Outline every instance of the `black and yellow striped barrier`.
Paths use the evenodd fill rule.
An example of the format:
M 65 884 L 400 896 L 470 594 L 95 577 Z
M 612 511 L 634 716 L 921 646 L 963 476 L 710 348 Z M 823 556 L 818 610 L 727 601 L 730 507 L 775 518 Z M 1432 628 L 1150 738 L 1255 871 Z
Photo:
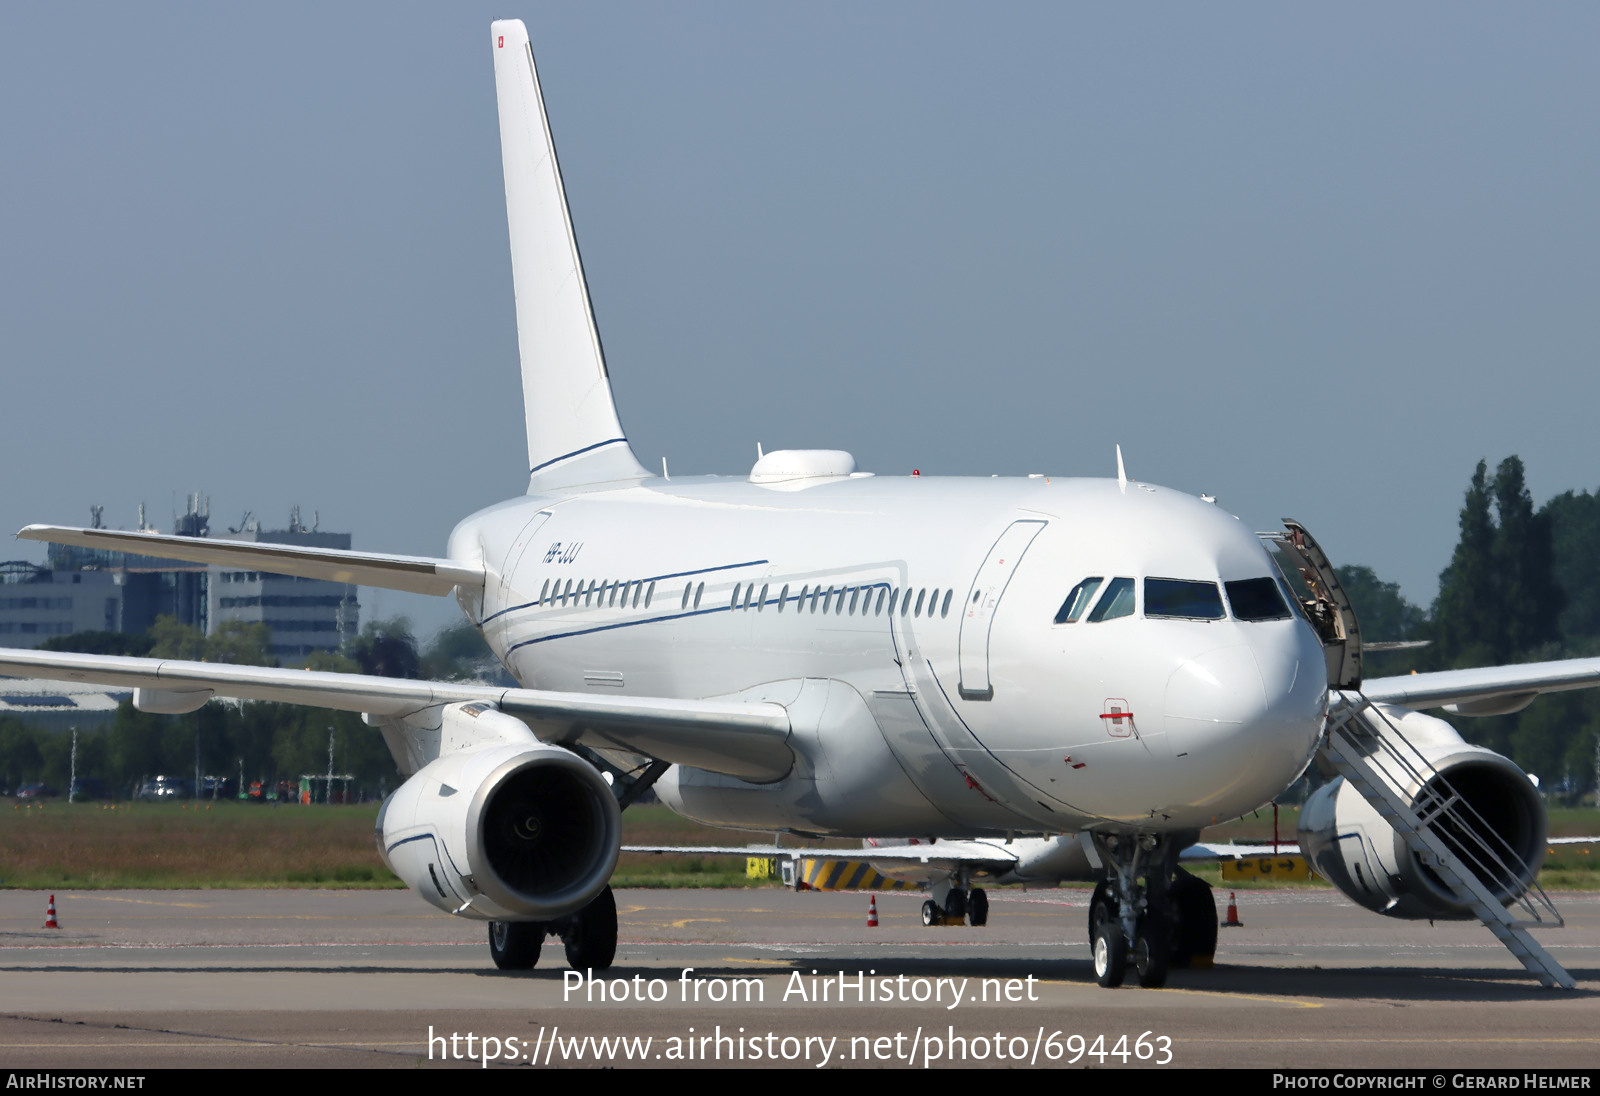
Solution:
M 888 879 L 875 871 L 868 862 L 836 859 L 806 858 L 799 861 L 801 882 L 816 890 L 869 890 L 878 891 L 917 890 L 919 884 Z

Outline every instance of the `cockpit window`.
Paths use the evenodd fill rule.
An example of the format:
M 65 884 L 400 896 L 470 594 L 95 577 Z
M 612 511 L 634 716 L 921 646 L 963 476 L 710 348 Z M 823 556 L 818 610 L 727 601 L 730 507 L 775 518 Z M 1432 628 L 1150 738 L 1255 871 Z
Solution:
M 1256 621 L 1286 619 L 1290 618 L 1290 613 L 1277 584 L 1272 578 L 1265 577 L 1223 583 L 1234 617 L 1242 621 Z
M 1107 586 L 1106 591 L 1089 615 L 1088 622 L 1094 623 L 1117 618 L 1131 616 L 1135 608 L 1135 579 L 1118 577 L 1111 580 Z
M 1103 581 L 1103 577 L 1091 577 L 1082 581 L 1073 588 L 1055 616 L 1054 623 L 1059 624 L 1076 622 L 1083 614 Z
M 1144 615 L 1148 618 L 1176 618 L 1210 620 L 1223 618 L 1225 614 L 1219 590 L 1214 582 L 1160 578 L 1146 578 Z

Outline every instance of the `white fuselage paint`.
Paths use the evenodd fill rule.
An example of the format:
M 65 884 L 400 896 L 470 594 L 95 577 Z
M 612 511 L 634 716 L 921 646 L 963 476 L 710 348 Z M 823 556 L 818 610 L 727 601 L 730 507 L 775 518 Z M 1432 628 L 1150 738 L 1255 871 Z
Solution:
M 657 786 L 667 803 L 714 824 L 862 835 L 962 835 L 1070 832 L 1088 827 L 1143 832 L 1190 830 L 1251 810 L 1277 795 L 1304 769 L 1318 741 L 1327 694 L 1322 648 L 1302 617 L 1273 621 L 1149 619 L 1136 614 L 1102 622 L 1052 623 L 1067 592 L 1085 576 L 1233 581 L 1277 574 L 1262 544 L 1236 518 L 1203 501 L 1149 485 L 1105 480 L 890 478 L 857 475 L 773 486 L 723 478 L 649 479 L 615 489 L 513 500 L 467 518 L 451 536 L 450 557 L 487 566 L 483 600 L 463 606 L 516 678 L 530 688 L 679 698 L 756 697 L 792 706 L 797 766 L 786 780 L 762 786 L 694 771 L 673 771 Z M 1115 705 L 1133 718 L 1102 718 Z

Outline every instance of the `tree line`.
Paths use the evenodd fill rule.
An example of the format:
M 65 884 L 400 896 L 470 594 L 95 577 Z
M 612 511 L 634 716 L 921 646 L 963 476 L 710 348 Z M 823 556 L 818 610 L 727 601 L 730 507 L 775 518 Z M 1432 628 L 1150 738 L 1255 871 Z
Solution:
M 1486 461 L 1479 461 L 1464 494 L 1458 543 L 1440 578 L 1438 596 L 1426 610 L 1405 600 L 1396 584 L 1383 582 L 1369 566 L 1336 567 L 1359 621 L 1365 641 L 1428 640 L 1429 646 L 1416 650 L 1369 654 L 1366 664 L 1367 677 L 1600 655 L 1600 593 L 1587 578 L 1587 565 L 1600 556 L 1600 493 L 1566 491 L 1536 509 L 1526 485 L 1525 467 L 1518 456 L 1509 456 L 1490 472 Z M 1584 690 L 1542 696 L 1522 712 L 1500 717 L 1457 717 L 1442 713 L 1467 740 L 1508 756 L 1537 777 L 1546 793 L 1573 800 L 1596 787 L 1600 725 L 1600 690 Z
M 353 792 L 370 798 L 396 786 L 395 764 L 378 731 L 362 723 L 359 714 L 263 702 L 212 701 L 191 714 L 164 715 L 139 712 L 125 699 L 108 725 L 78 731 L 76 772 L 80 780 L 95 779 L 116 797 L 129 797 L 144 779 L 160 774 L 192 779 L 198 766 L 203 775 L 257 781 L 274 788 L 279 781 L 328 772 L 330 736 L 335 772 L 354 775 Z M 423 650 L 404 619 L 370 622 L 343 653 L 317 652 L 307 661 L 307 669 L 441 680 L 466 679 L 494 673 L 494 658 L 474 628 L 465 624 L 443 631 Z M 147 634 L 89 632 L 51 639 L 41 649 L 259 665 L 274 664 L 267 651 L 271 635 L 266 625 L 225 622 L 210 636 L 170 618 L 160 618 Z M 0 786 L 14 791 L 22 782 L 41 781 L 64 793 L 70 783 L 72 735 L 0 716 Z

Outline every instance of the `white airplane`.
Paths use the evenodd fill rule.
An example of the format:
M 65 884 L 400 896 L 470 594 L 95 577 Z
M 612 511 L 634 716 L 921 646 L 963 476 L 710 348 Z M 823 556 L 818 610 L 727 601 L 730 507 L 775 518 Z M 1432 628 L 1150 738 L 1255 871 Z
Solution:
M 1214 504 L 1127 477 L 1111 479 L 882 477 L 859 471 L 847 452 L 808 450 L 761 453 L 747 476 L 667 479 L 637 462 L 616 413 L 525 28 L 516 20 L 492 24 L 530 469 L 527 493 L 462 520 L 439 559 L 32 525 L 20 537 L 454 597 L 521 688 L 31 651 L 0 651 L 0 673 L 133 686 L 140 710 L 186 713 L 217 696 L 307 704 L 365 713 L 407 778 L 378 816 L 379 847 L 393 871 L 440 910 L 488 922 L 492 959 L 503 967 L 531 967 L 547 935 L 559 935 L 573 967 L 605 969 L 614 957 L 618 922 L 608 883 L 620 849 L 620 812 L 651 786 L 672 809 L 714 825 L 815 834 L 935 839 L 876 857 L 943 857 L 938 913 L 984 919 L 980 878 L 1101 878 L 1090 916 L 1097 978 L 1115 986 L 1131 962 L 1142 985 L 1160 985 L 1171 962 L 1214 948 L 1216 912 L 1207 887 L 1178 868 L 1202 827 L 1249 812 L 1279 796 L 1318 757 L 1330 712 L 1346 709 L 1359 678 L 1359 638 L 1331 571 L 1298 526 L 1289 529 L 1319 592 L 1307 615 L 1258 536 Z M 1401 916 L 1459 916 L 1461 908 L 1362 800 L 1334 781 L 1307 810 L 1313 857 L 1356 900 Z M 1394 709 L 1428 738 L 1436 766 L 1468 774 L 1465 791 L 1526 864 L 1505 898 L 1531 883 L 1544 840 L 1543 807 L 1512 763 L 1463 743 L 1444 722 Z M 1600 682 L 1600 659 L 1367 682 L 1370 700 L 1494 713 L 1528 702 L 1535 693 Z

